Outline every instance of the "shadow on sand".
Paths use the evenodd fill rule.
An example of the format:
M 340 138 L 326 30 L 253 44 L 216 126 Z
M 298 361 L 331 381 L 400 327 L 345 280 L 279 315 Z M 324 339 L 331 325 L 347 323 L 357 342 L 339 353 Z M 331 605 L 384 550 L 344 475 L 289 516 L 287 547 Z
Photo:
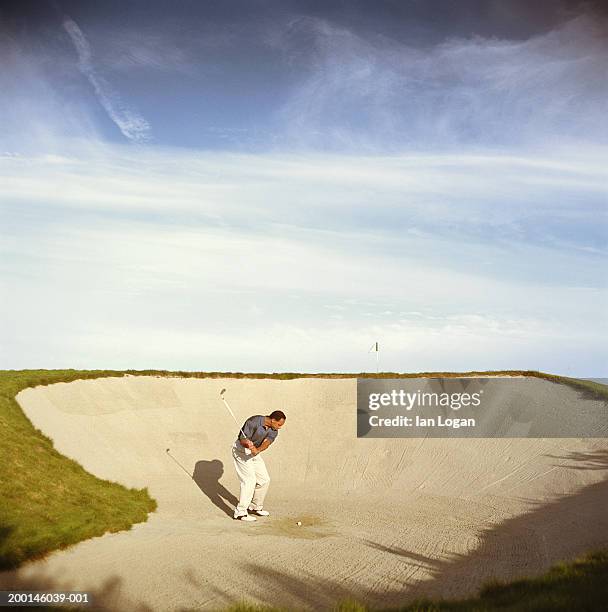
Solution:
M 224 468 L 223 464 L 219 459 L 214 460 L 201 460 L 196 463 L 192 477 L 196 484 L 215 506 L 227 515 L 232 518 L 234 510 L 238 502 L 237 498 L 219 482 L 224 473 Z
M 370 592 L 357 585 L 302 572 L 298 574 L 278 571 L 255 563 L 244 564 L 240 569 L 249 573 L 264 587 L 248 593 L 249 597 L 267 605 L 297 605 L 317 609 L 330 607 L 340 600 L 355 599 L 376 607 L 393 606 L 426 597 L 459 598 L 472 595 L 485 583 L 496 579 L 507 580 L 540 574 L 559 561 L 568 560 L 592 550 L 608 546 L 608 478 L 548 502 L 529 501 L 529 511 L 479 531 L 476 535 L 480 545 L 467 554 L 447 554 L 442 558 L 429 557 L 402 546 L 361 539 L 361 543 L 377 550 L 382 555 L 394 555 L 403 561 L 402 579 L 395 580 L 401 587 Z M 576 453 L 554 458 L 559 460 L 561 469 L 590 470 L 608 470 L 608 450 L 586 453 Z M 415 574 L 422 567 L 425 579 L 416 579 Z M 225 595 L 218 586 L 213 588 L 220 595 Z M 283 592 L 286 598 L 277 598 Z
M 121 577 L 115 576 L 106 580 L 101 587 L 88 591 L 88 605 L 40 606 L 31 607 L 22 605 L 18 606 L 19 610 L 51 611 L 56 612 L 60 611 L 111 610 L 130 610 L 134 612 L 155 612 L 152 607 L 140 603 L 125 601 Z M 78 590 L 68 581 L 59 581 L 47 576 L 38 576 L 34 578 L 24 577 L 18 569 L 11 572 L 0 573 L 0 590 L 21 591 L 37 591 L 53 593 Z
M 483 583 L 495 578 L 506 580 L 521 575 L 533 575 L 546 571 L 550 565 L 608 544 L 608 478 L 546 503 L 530 502 L 530 510 L 477 533 L 479 545 L 466 555 L 446 554 L 444 558 L 432 558 L 407 549 L 407 543 L 388 544 L 364 539 L 359 542 L 378 551 L 380 564 L 383 555 L 393 555 L 403 562 L 402 579 L 394 580 L 397 586 L 370 591 L 358 586 L 356 578 L 349 581 L 333 579 L 330 573 L 324 577 L 309 572 L 303 567 L 298 573 L 273 570 L 262 562 L 242 564 L 238 569 L 251 574 L 250 588 L 244 597 L 267 605 L 329 609 L 337 602 L 353 598 L 377 607 L 405 604 L 414 599 L 425 597 L 461 597 L 474 594 Z M 209 499 L 225 512 L 232 512 L 227 503 L 235 503 L 237 499 L 218 482 L 224 473 L 223 464 L 218 460 L 196 462 L 194 480 Z M 120 597 L 121 579 L 116 577 L 106 581 L 93 595 L 97 606 L 110 610 L 125 609 L 147 612 L 150 608 L 134 602 L 126 604 Z M 577 453 L 555 458 L 563 469 L 588 470 L 608 470 L 608 450 L 586 453 Z M 70 584 L 54 582 L 43 577 L 33 580 L 26 579 L 11 571 L 10 588 L 26 590 L 70 590 Z M 207 599 L 211 594 L 229 601 L 231 593 L 224 591 L 221 584 L 210 584 L 203 580 L 198 572 L 188 572 L 186 576 L 191 586 L 200 589 Z M 417 580 L 414 575 L 419 567 L 424 567 L 426 576 L 423 580 Z M 0 573 L 0 588 L 7 589 L 7 574 Z

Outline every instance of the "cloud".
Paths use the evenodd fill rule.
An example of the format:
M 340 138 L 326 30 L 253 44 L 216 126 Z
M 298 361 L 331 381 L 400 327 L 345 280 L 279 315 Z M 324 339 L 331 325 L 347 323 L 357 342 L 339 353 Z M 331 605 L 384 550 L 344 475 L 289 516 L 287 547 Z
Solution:
M 605 77 L 605 59 L 608 54 L 608 19 L 583 13 L 551 31 L 536 35 L 522 41 L 490 38 L 448 39 L 429 48 L 410 47 L 407 40 L 367 32 L 362 34 L 320 18 L 302 17 L 293 20 L 271 42 L 304 76 L 291 92 L 281 111 L 280 131 L 284 131 L 285 142 L 302 147 L 375 152 L 418 149 L 457 148 L 462 145 L 491 146 L 535 146 L 567 141 L 608 143 L 608 82 Z
M 14 151 L 29 153 L 43 151 L 55 151 L 62 148 L 68 138 L 78 138 L 99 141 L 98 123 L 78 97 L 65 95 L 66 91 L 74 92 L 75 88 L 67 85 L 64 76 L 66 70 L 66 57 L 61 53 L 52 53 L 43 45 L 39 47 L 28 44 L 17 37 L 8 35 L 0 29 L 0 53 L 3 63 L 3 69 L 0 73 L 0 114 L 3 126 L 0 136 L 0 153 Z
M 607 193 L 604 170 L 608 157 L 606 148 L 574 148 L 532 155 L 499 153 L 473 154 L 414 154 L 386 157 L 363 157 L 332 155 L 251 155 L 200 153 L 157 147 L 138 154 L 138 162 L 124 149 L 100 145 L 94 153 L 74 151 L 64 156 L 64 164 L 50 164 L 48 155 L 5 161 L 1 173 L 5 201 L 17 204 L 41 200 L 68 213 L 89 212 L 107 215 L 154 216 L 169 223 L 195 219 L 207 225 L 245 227 L 258 234 L 304 230 L 317 235 L 364 234 L 379 241 L 375 249 L 390 250 L 395 242 L 406 240 L 412 244 L 465 242 L 507 249 L 513 244 L 524 244 L 568 253 L 574 249 L 592 249 L 605 254 L 608 249 L 605 225 L 597 221 L 604 218 Z
M 391 28 L 384 18 L 365 27 L 339 19 L 335 11 L 325 12 L 336 19 L 292 15 L 287 8 L 271 20 L 261 15 L 246 24 L 232 18 L 219 22 L 204 20 L 195 10 L 189 21 L 179 11 L 159 28 L 158 15 L 143 20 L 91 17 L 84 34 L 71 18 L 64 18 L 67 46 L 43 31 L 34 45 L 27 35 L 13 37 L 21 45 L 19 61 L 9 58 L 0 80 L 9 116 L 26 107 L 20 122 L 30 127 L 37 110 L 42 119 L 35 122 L 44 151 L 46 130 L 74 135 L 77 116 L 83 116 L 84 136 L 107 129 L 106 115 L 112 119 L 110 139 L 117 125 L 126 138 L 140 143 L 151 137 L 147 119 L 155 125 L 155 142 L 194 147 L 254 151 L 318 151 L 378 155 L 417 151 L 458 153 L 461 148 L 529 150 L 608 143 L 608 88 L 603 60 L 608 54 L 607 18 L 584 13 L 525 39 L 489 38 L 445 38 L 449 25 L 416 22 L 416 10 L 409 21 L 404 7 L 400 22 Z M 80 73 L 74 70 L 72 46 L 77 50 Z M 118 94 L 109 84 L 129 83 Z M 44 109 L 42 100 L 58 100 Z M 21 70 L 26 60 L 31 70 Z M 94 41 L 94 59 L 89 41 Z M 134 109 L 145 111 L 145 118 Z
M 123 103 L 99 73 L 117 69 L 134 79 L 136 69 L 171 70 L 171 62 L 181 62 L 179 52 L 163 65 L 159 38 L 129 56 L 129 40 L 115 57 L 97 46 L 94 64 L 91 47 L 78 25 L 67 17 L 64 24 L 86 81 L 75 71 L 72 46 L 57 44 L 45 59 L 26 45 L 6 44 L 9 70 L 0 75 L 2 114 L 16 135 L 0 158 L 2 197 L 0 266 L 3 367 L 167 367 L 193 369 L 373 370 L 366 351 L 375 339 L 383 346 L 383 368 L 398 370 L 529 368 L 581 375 L 602 374 L 608 361 L 603 334 L 608 303 L 606 198 L 605 41 L 601 24 L 582 16 L 550 32 L 524 40 L 451 39 L 422 50 L 405 41 L 356 32 L 324 20 L 299 19 L 269 43 L 292 68 L 276 99 L 284 101 L 274 135 L 260 128 L 260 149 L 275 137 L 278 152 L 249 155 L 196 150 L 108 145 L 99 133 L 89 83 L 104 110 L 128 140 L 143 143 L 151 132 L 145 120 Z M 204 131 L 237 143 L 254 124 L 233 127 L 219 119 Z M 130 93 L 142 96 L 166 76 L 147 72 Z M 168 133 L 185 120 L 172 110 L 166 114 Z M 17 148 L 28 129 L 34 146 Z
M 146 142 L 149 138 L 150 126 L 146 120 L 136 111 L 125 105 L 103 77 L 96 73 L 92 61 L 92 54 L 90 46 L 82 31 L 72 19 L 65 17 L 63 21 L 63 26 L 73 43 L 78 55 L 80 71 L 90 82 L 100 103 L 110 118 L 128 140 L 135 142 Z
M 0 247 L 4 329 L 5 367 L 123 367 L 170 367 L 190 369 L 369 370 L 366 351 L 375 339 L 383 343 L 383 364 L 390 369 L 468 369 L 497 367 L 528 367 L 581 375 L 601 373 L 607 359 L 602 336 L 607 313 L 606 233 L 593 198 L 605 203 L 605 150 L 553 157 L 416 155 L 375 158 L 331 155 L 225 155 L 164 149 L 132 151 L 128 146 L 108 146 L 94 153 L 32 157 L 0 156 L 5 216 Z M 52 331 L 36 314 L 41 302 L 54 323 Z M 31 344 L 36 344 L 40 362 L 32 363 Z M 597 252 L 581 249 L 593 239 Z

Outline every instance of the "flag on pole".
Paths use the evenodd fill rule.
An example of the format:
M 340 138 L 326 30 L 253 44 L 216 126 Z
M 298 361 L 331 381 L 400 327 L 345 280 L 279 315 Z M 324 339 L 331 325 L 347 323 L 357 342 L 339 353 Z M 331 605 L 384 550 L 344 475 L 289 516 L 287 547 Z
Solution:
M 371 347 L 367 353 L 372 352 L 372 351 L 376 353 L 376 371 L 378 374 L 379 368 L 379 343 L 376 341 Z

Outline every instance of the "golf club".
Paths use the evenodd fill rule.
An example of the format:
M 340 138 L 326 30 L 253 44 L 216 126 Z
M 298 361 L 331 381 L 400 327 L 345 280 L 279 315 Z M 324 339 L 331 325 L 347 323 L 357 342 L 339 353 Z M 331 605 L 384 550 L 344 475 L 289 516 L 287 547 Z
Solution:
M 226 390 L 224 387 L 220 392 L 220 397 L 226 407 L 234 420 L 237 426 L 240 426 L 232 410 L 229 405 L 224 396 Z M 244 448 L 245 454 L 247 455 L 251 454 L 251 450 L 248 448 Z M 240 433 L 246 438 L 247 438 L 246 434 L 239 428 Z
M 178 460 L 173 457 L 170 452 L 170 448 L 166 448 L 166 452 L 173 460 L 183 471 L 187 473 L 190 478 L 193 478 L 193 475 L 190 474 Z

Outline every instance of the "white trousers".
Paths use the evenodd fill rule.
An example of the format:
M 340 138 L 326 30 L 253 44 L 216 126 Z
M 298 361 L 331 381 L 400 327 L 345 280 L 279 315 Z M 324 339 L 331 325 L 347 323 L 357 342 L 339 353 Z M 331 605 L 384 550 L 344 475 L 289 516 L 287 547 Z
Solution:
M 234 464 L 240 483 L 240 498 L 234 514 L 235 517 L 246 514 L 249 507 L 258 510 L 262 510 L 264 501 L 270 482 L 270 478 L 263 459 L 260 455 L 253 456 L 249 455 L 245 455 L 243 447 L 238 442 L 233 445 L 232 453 Z

